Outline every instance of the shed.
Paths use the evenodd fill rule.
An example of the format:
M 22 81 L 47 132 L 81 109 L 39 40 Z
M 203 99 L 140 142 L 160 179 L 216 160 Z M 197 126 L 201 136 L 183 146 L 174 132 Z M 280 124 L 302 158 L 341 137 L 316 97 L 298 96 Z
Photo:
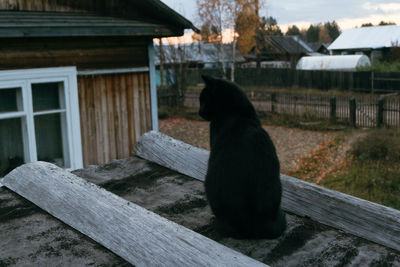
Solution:
M 329 50 L 331 50 L 334 55 L 347 54 L 355 54 L 359 53 L 367 55 L 372 61 L 376 58 L 380 58 L 389 51 L 391 46 L 398 46 L 400 43 L 400 26 L 392 25 L 386 25 L 384 26 L 376 26 L 356 28 L 346 30 L 329 46 Z
M 296 68 L 300 70 L 338 70 L 355 71 L 359 67 L 368 66 L 372 65 L 368 57 L 364 55 L 337 55 L 335 56 L 310 56 L 302 57 L 297 64 Z
M 185 28 L 197 29 L 189 21 L 158 0 L 122 0 L 118 1 L 106 0 L 82 0 L 78 1 L 62 0 L 0 0 L 0 177 L 22 163 L 40 160 L 51 162 L 66 169 L 75 169 L 92 164 L 100 164 L 132 155 L 133 145 L 140 135 L 152 129 L 157 129 L 157 107 L 155 85 L 155 70 L 153 56 L 153 38 L 183 35 Z
M 292 64 L 296 64 L 299 59 L 304 56 L 314 52 L 310 46 L 306 43 L 298 36 L 281 36 L 269 35 L 265 37 L 262 46 L 260 55 L 256 55 L 255 48 L 254 46 L 252 50 L 248 55 L 245 55 L 248 61 L 254 61 L 258 60 L 265 61 L 285 61 L 292 65 Z

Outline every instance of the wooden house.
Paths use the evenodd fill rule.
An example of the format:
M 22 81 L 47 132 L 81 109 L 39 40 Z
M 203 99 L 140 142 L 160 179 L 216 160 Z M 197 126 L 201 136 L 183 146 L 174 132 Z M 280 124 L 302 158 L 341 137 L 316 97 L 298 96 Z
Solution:
M 68 169 L 76 169 L 86 165 L 99 164 L 130 156 L 135 142 L 140 135 L 152 129 L 157 130 L 157 109 L 152 38 L 176 36 L 182 35 L 186 28 L 196 29 L 189 21 L 158 0 L 78 0 L 1 0 L 0 5 L 0 177 L 20 164 L 39 160 L 48 161 Z
M 340 35 L 329 47 L 329 49 L 332 55 L 353 55 L 355 54 L 368 56 L 373 63 L 376 60 L 384 60 L 390 58 L 391 49 L 400 45 L 400 26 L 394 25 L 386 25 L 384 26 L 376 26 L 356 28 L 345 30 Z

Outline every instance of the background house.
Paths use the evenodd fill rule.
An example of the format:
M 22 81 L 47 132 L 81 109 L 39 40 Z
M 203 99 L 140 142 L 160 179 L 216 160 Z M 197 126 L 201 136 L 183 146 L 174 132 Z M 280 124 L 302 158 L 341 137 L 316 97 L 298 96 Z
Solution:
M 185 28 L 195 29 L 191 23 L 158 0 L 123 0 L 119 1 L 103 0 L 66 1 L 62 0 L 27 0 L 9 1 L 0 1 L 0 176 L 22 163 L 40 160 L 48 161 L 69 169 L 79 168 L 84 165 L 105 163 L 114 159 L 129 157 L 132 153 L 132 146 L 141 134 L 157 127 L 157 109 L 155 85 L 155 71 L 153 57 L 153 37 L 181 36 Z
M 333 55 L 366 54 L 372 61 L 381 59 L 390 52 L 390 48 L 394 46 L 400 46 L 400 26 L 392 25 L 388 25 L 384 26 L 376 26 L 356 28 L 343 31 L 343 32 L 329 47 Z
M 311 43 L 307 43 L 308 46 L 312 49 L 315 54 L 328 55 L 330 53 L 329 50 L 329 45 L 324 43 L 318 42 L 313 42 Z
M 244 57 L 250 62 L 255 62 L 258 60 L 262 61 L 261 65 L 267 66 L 271 65 L 273 67 L 295 67 L 298 60 L 302 57 L 309 54 L 315 52 L 298 36 L 272 36 L 270 35 L 265 37 L 264 42 L 262 45 L 261 53 L 258 56 L 255 52 L 255 48 L 247 55 Z
M 181 65 L 188 69 L 207 69 L 222 68 L 222 64 L 224 64 L 225 68 L 230 68 L 233 63 L 237 66 L 245 62 L 245 58 L 236 48 L 235 52 L 235 56 L 233 56 L 233 52 L 232 43 L 223 44 L 219 47 L 220 44 L 216 43 L 192 42 L 194 43 L 176 44 L 163 44 L 161 48 L 159 44 L 155 45 L 155 62 L 157 70 L 157 85 L 161 85 L 161 69 L 163 70 L 164 84 L 170 84 L 174 83 L 174 66 Z

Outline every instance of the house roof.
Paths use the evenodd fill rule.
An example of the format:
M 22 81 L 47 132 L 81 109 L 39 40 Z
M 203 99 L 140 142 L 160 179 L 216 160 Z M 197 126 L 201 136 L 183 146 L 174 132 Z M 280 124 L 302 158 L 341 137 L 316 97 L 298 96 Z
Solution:
M 314 52 L 318 52 L 318 50 L 320 50 L 322 48 L 328 49 L 329 45 L 325 44 L 326 43 L 316 42 L 308 42 L 307 44 Z
M 22 11 L 18 12 L 8 11 L 0 11 L 0 37 L 5 37 L 9 38 L 16 37 L 52 37 L 75 36 L 133 36 L 137 35 L 144 36 L 167 36 L 175 34 L 172 30 L 165 25 L 159 22 L 147 22 L 143 21 L 112 17 L 107 17 L 84 13 L 39 12 L 30 12 Z
M 232 44 L 222 44 L 223 55 L 220 57 L 219 49 L 217 44 L 211 43 L 195 42 L 197 43 L 192 43 L 177 45 L 163 45 L 164 59 L 164 63 L 169 64 L 188 62 L 203 63 L 213 63 L 222 61 L 227 62 L 232 61 L 233 52 L 232 51 Z M 155 49 L 155 64 L 158 65 L 160 64 L 160 46 L 156 44 Z M 243 56 L 236 48 L 235 62 L 241 62 L 245 61 Z
M 301 54 L 305 54 L 313 52 L 312 48 L 310 48 L 304 41 L 303 42 L 299 36 L 266 36 L 265 40 L 267 47 L 267 51 L 266 49 L 265 53 L 270 54 L 295 54 L 293 55 Z
M 94 7 L 85 9 L 83 1 L 74 4 L 74 8 L 81 10 L 80 13 L 75 12 L 60 12 L 36 10 L 0 10 L 0 37 L 49 37 L 72 36 L 133 36 L 138 35 L 143 36 L 160 37 L 175 36 L 183 34 L 184 29 L 189 29 L 198 30 L 191 22 L 170 8 L 159 0 L 148 0 L 144 1 L 132 0 L 124 6 L 114 3 L 113 9 L 102 8 L 94 9 Z
M 365 49 L 375 49 L 380 48 L 389 47 L 393 46 L 396 42 L 400 45 L 400 26 L 392 25 L 387 25 L 385 26 L 377 26 L 356 28 L 345 30 L 329 47 L 330 50 Z

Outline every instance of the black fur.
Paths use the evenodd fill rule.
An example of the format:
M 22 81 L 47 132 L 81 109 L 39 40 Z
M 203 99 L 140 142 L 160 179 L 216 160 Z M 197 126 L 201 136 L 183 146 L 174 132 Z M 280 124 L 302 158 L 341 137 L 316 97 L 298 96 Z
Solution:
M 219 225 L 219 229 L 226 235 L 238 238 L 275 238 L 281 235 L 286 228 L 285 214 L 280 210 L 281 196 L 282 192 L 280 178 L 280 167 L 275 148 L 268 134 L 262 127 L 254 108 L 243 91 L 236 85 L 227 81 L 209 76 L 203 75 L 206 86 L 201 93 L 199 115 L 210 122 L 210 137 L 211 151 L 205 183 L 206 196 Z

